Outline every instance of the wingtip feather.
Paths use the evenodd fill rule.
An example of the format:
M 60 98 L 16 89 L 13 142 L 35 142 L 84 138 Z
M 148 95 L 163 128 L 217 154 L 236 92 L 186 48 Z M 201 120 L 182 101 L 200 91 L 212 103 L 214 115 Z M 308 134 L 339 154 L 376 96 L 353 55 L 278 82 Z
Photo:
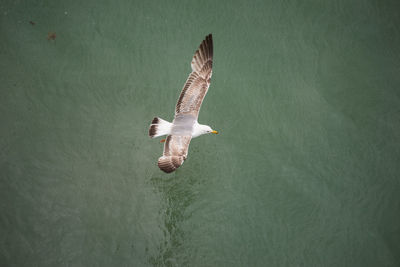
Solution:
M 158 163 L 159 168 L 163 171 L 167 173 L 170 173 L 174 171 L 178 168 L 183 164 L 184 158 L 180 156 L 163 156 L 159 158 Z
M 194 55 L 191 63 L 193 72 L 194 71 L 200 71 L 204 65 L 205 64 L 209 61 L 212 61 L 213 53 L 213 47 L 212 34 L 210 33 L 211 34 L 207 35 L 201 43 L 199 47 L 196 51 Z

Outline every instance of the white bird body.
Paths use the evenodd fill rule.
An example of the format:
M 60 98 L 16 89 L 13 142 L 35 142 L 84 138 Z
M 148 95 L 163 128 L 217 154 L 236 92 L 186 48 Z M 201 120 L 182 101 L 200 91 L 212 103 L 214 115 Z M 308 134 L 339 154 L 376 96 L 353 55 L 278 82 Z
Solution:
M 153 137 L 153 138 L 161 136 L 174 134 L 177 135 L 182 135 L 181 129 L 177 129 L 178 127 L 172 123 L 169 122 L 160 118 L 158 118 L 157 128 L 157 132 Z M 195 138 L 200 136 L 204 134 L 212 133 L 213 131 L 211 127 L 207 125 L 203 125 L 198 123 L 197 120 L 193 123 L 191 130 L 191 134 L 192 138 Z

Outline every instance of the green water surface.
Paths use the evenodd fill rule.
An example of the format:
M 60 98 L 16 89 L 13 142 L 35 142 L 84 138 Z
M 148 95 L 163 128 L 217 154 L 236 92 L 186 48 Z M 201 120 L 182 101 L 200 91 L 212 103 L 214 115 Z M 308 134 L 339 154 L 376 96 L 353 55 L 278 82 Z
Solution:
M 340 266 L 400 266 L 400 2 L 371 0 L 243 1 L 95 1 L 3 0 L 0 7 L 0 266 Z M 192 140 L 187 161 L 175 173 L 168 175 L 159 170 L 156 163 L 163 145 L 147 136 L 148 126 L 154 115 L 172 121 L 176 101 L 190 71 L 190 61 L 200 42 L 210 32 L 214 40 L 214 67 L 211 85 L 198 120 L 221 132 Z M 55 40 L 46 38 L 55 32 Z

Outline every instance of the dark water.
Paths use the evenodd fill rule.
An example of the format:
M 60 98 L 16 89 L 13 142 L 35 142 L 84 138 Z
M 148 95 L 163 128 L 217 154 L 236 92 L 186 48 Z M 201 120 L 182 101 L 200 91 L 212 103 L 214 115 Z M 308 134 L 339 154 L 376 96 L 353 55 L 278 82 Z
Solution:
M 2 1 L 0 5 L 0 116 L 1 120 L 0 161 L 0 266 L 400 266 L 400 260 L 400 6 L 399 1 L 103 1 Z M 211 32 L 214 37 L 214 67 L 212 83 L 198 120 L 220 131 L 221 135 L 203 136 L 192 141 L 188 161 L 176 172 L 168 176 L 158 169 L 156 162 L 162 151 L 162 144 L 147 137 L 147 128 L 154 115 L 171 120 L 177 98 L 190 70 L 191 57 L 205 35 Z

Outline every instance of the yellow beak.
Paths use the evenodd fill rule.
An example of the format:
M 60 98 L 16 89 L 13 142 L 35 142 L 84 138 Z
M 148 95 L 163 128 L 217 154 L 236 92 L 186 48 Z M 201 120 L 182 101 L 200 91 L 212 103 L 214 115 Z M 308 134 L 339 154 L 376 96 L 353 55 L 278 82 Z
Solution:
M 213 130 L 212 132 L 211 130 L 211 133 L 216 134 L 218 134 L 218 131 Z

